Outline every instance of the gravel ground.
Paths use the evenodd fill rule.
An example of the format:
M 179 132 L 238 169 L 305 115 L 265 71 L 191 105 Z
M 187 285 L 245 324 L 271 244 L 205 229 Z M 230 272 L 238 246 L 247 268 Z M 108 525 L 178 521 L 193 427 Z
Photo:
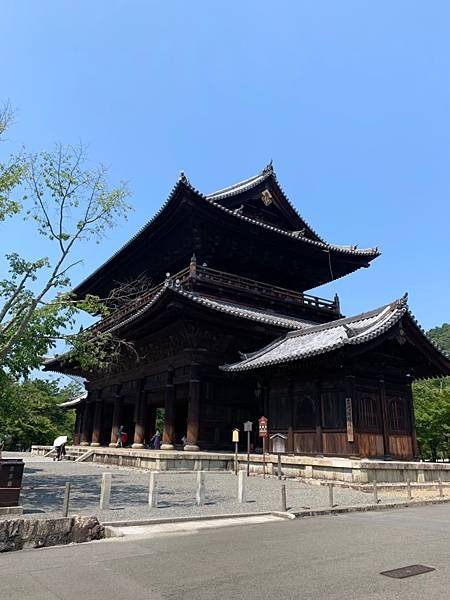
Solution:
M 273 478 L 251 477 L 247 479 L 247 501 L 240 505 L 237 500 L 237 478 L 231 473 L 205 473 L 206 503 L 200 507 L 195 505 L 196 473 L 158 473 L 158 506 L 150 510 L 147 504 L 149 472 L 143 470 L 66 461 L 57 462 L 41 457 L 28 454 L 15 454 L 25 459 L 25 466 L 21 499 L 25 516 L 41 517 L 60 516 L 62 507 L 65 481 L 72 483 L 70 513 L 96 515 L 103 521 L 131 519 L 156 518 L 280 510 L 281 483 L 286 484 L 288 510 L 300 510 L 306 508 L 328 508 L 329 499 L 327 487 L 307 483 L 297 480 L 287 480 L 283 482 Z M 373 497 L 371 493 L 335 486 L 334 491 L 334 504 L 342 506 L 373 503 Z M 112 473 L 112 485 L 110 510 L 100 511 L 98 507 L 102 473 Z M 380 502 L 397 502 L 405 499 L 405 494 L 383 493 L 380 489 L 379 496 Z M 5 457 L 14 455 L 5 452 Z

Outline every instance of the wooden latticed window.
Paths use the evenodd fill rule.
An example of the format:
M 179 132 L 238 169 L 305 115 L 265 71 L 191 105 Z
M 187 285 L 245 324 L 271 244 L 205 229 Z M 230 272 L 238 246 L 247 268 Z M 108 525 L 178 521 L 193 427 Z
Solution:
M 341 391 L 336 390 L 321 392 L 321 396 L 323 415 L 323 427 L 331 429 L 345 429 L 346 425 L 346 411 L 344 395 Z
M 358 395 L 358 426 L 361 431 L 379 431 L 381 423 L 380 422 L 379 397 L 376 393 L 362 392 Z
M 315 427 L 316 420 L 314 404 L 313 398 L 307 394 L 298 394 L 294 400 L 294 429 L 311 429 Z
M 404 432 L 409 432 L 407 409 L 405 401 L 402 397 L 398 396 L 389 399 L 389 426 L 391 431 Z

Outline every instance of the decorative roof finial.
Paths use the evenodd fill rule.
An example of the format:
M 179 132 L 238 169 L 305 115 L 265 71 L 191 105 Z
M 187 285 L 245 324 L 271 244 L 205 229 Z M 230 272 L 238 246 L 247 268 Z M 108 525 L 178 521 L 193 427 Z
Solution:
M 185 184 L 189 184 L 189 181 L 183 170 L 181 170 L 180 173 L 179 177 L 179 181 Z
M 262 172 L 264 174 L 273 173 L 273 160 L 271 159 L 269 163 L 265 166 Z

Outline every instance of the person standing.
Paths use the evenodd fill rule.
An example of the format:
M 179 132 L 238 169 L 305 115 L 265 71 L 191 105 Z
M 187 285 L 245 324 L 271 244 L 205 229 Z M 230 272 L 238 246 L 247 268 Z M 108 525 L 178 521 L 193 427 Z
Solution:
M 153 443 L 153 448 L 157 450 L 159 450 L 160 449 L 161 435 L 158 429 L 152 438 L 151 439 L 151 443 Z
M 123 439 L 122 441 L 123 434 L 123 425 L 121 425 L 116 433 L 117 437 L 116 447 L 123 447 Z

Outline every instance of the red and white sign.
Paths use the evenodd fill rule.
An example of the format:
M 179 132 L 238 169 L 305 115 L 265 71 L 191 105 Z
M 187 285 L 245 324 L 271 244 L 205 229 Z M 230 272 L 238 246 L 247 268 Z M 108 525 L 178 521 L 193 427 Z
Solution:
M 259 425 L 259 437 L 267 437 L 268 435 L 268 420 L 266 417 L 262 416 L 263 417 L 260 417 L 258 421 Z

